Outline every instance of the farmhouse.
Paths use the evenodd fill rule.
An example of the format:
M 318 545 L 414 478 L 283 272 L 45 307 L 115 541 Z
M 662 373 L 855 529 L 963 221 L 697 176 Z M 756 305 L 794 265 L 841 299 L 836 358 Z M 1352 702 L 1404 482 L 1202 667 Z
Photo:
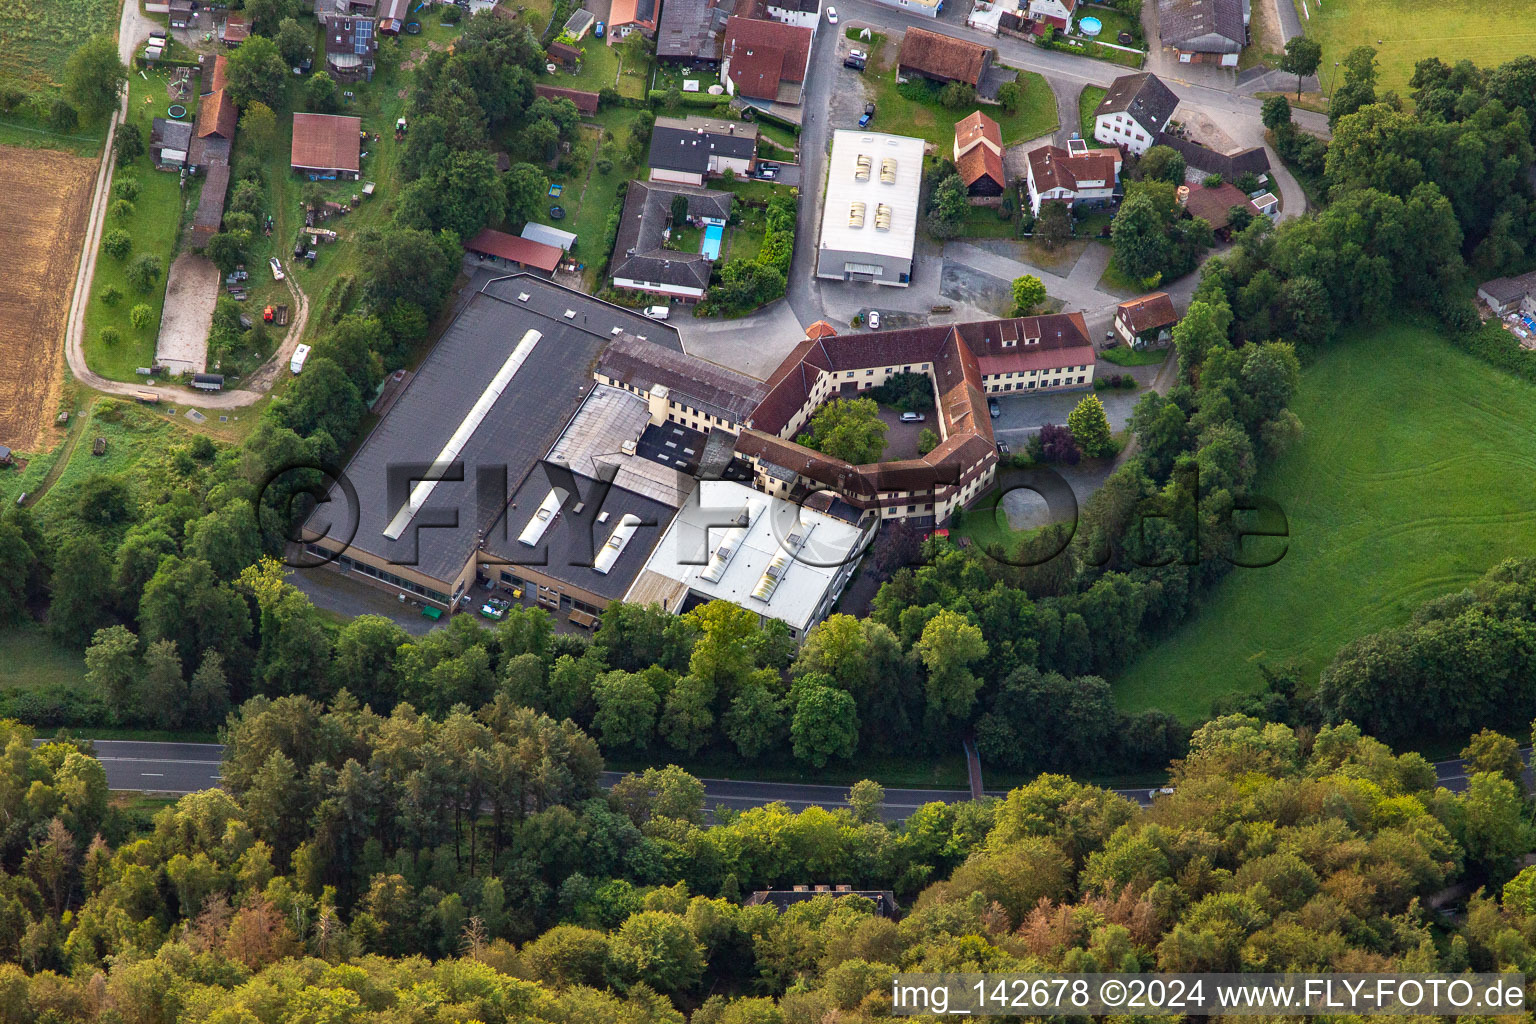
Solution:
M 535 95 L 553 101 L 570 100 L 581 114 L 592 115 L 597 113 L 599 108 L 599 94 L 595 92 L 541 85 L 535 85 Z
M 1102 143 L 1119 146 L 1131 153 L 1139 155 L 1156 143 L 1178 104 L 1177 96 L 1159 79 L 1148 72 L 1117 77 L 1095 112 L 1094 139 Z
M 1118 304 L 1114 321 L 1114 330 L 1125 343 L 1135 350 L 1166 345 L 1171 338 L 1171 328 L 1178 321 L 1170 296 L 1165 292 L 1158 292 Z
M 374 60 L 377 48 L 377 41 L 374 35 L 374 24 L 371 18 L 334 15 L 325 20 L 325 54 L 327 73 L 339 83 L 349 83 L 371 79 L 375 67 Z
M 876 0 L 880 3 L 915 15 L 933 18 L 937 18 L 944 0 Z
M 729 93 L 747 98 L 792 105 L 799 105 L 810 56 L 813 30 L 769 21 L 732 16 L 728 19 L 722 43 L 722 78 Z
M 1159 132 L 1155 144 L 1168 146 L 1176 150 L 1184 157 L 1187 167 L 1209 174 L 1219 174 L 1229 181 L 1234 181 L 1246 173 L 1261 175 L 1267 173 L 1270 167 L 1268 157 L 1263 147 L 1254 147 L 1231 154 L 1223 154 L 1193 141 L 1177 137 L 1164 132 Z
M 901 287 L 909 286 L 919 212 L 924 142 L 920 139 L 841 128 L 833 132 L 816 270 L 819 279 L 868 282 Z
M 1213 63 L 1225 67 L 1237 67 L 1240 52 L 1247 43 L 1247 27 L 1250 15 L 1248 0 L 1159 0 L 1159 26 L 1162 45 L 1174 48 L 1179 63 Z
M 1477 295 L 1494 313 L 1502 316 L 1518 310 L 1529 312 L 1536 309 L 1536 303 L 1531 299 L 1536 293 L 1536 270 L 1514 277 L 1502 277 L 1483 282 L 1478 289 Z
M 749 175 L 756 164 L 757 126 L 742 122 L 726 121 L 697 116 L 682 118 L 658 117 L 653 128 L 649 158 L 650 180 L 702 185 L 707 177 L 720 175 L 729 170 L 738 175 Z
M 305 524 L 306 550 L 338 570 L 440 609 L 451 609 L 479 574 L 506 582 L 537 571 L 549 585 L 537 594 L 542 604 L 568 616 L 622 595 L 625 574 L 642 566 L 650 546 L 643 535 L 630 537 L 606 572 L 598 571 L 593 556 L 610 541 L 626 514 L 661 522 L 682 499 L 661 485 L 672 477 L 643 467 L 633 475 L 620 473 L 606 499 L 594 488 L 600 473 L 573 453 L 550 448 L 565 434 L 587 442 L 595 452 L 619 452 L 622 438 L 581 419 L 590 380 L 588 369 L 610 339 L 639 332 L 660 346 L 679 347 L 674 331 L 643 316 L 523 273 L 490 281 L 471 296 L 346 468 L 345 477 L 356 490 L 357 502 L 346 501 L 338 484 L 332 500 L 318 506 Z M 555 486 L 540 461 L 566 458 L 572 471 L 557 482 L 567 493 L 548 514 L 580 529 L 544 532 L 529 546 L 518 539 Z M 456 462 L 466 467 L 462 479 L 415 480 L 403 495 L 391 479 L 391 466 Z
M 549 275 L 559 266 L 563 253 L 561 248 L 486 228 L 464 243 L 464 248 L 481 259 L 505 262 L 514 268 Z
M 686 197 L 691 224 L 723 227 L 729 218 L 733 195 L 682 184 L 629 182 L 609 270 L 614 287 L 696 301 L 706 294 L 714 258 L 701 252 L 684 252 L 666 247 L 670 236 L 671 203 L 676 195 Z
M 357 179 L 360 171 L 360 149 L 361 121 L 358 117 L 310 113 L 294 113 L 290 168 L 313 179 Z
M 980 44 L 920 28 L 910 28 L 904 34 L 898 58 L 898 74 L 904 77 L 920 76 L 939 83 L 958 82 L 977 87 L 994 56 L 993 50 Z
M 997 123 L 979 110 L 956 123 L 953 158 L 957 171 L 972 200 L 983 200 L 1000 197 L 1006 188 L 1001 131 Z
M 721 39 L 727 20 L 738 4 L 735 0 L 666 0 L 662 8 L 656 39 L 658 60 L 672 62 L 704 62 L 716 64 L 721 60 Z
M 192 123 L 157 117 L 152 122 L 149 147 L 151 159 L 159 170 L 177 170 L 187 165 L 194 127 Z
M 766 0 L 766 13 L 769 18 L 780 23 L 813 29 L 818 26 L 822 9 L 821 0 Z
M 1077 5 L 1077 0 L 1028 0 L 1027 17 L 1033 27 L 1034 34 L 1043 35 L 1050 27 L 1064 32 L 1070 31 Z
M 1117 150 L 1102 149 L 1090 150 L 1079 140 L 1074 140 L 1071 151 L 1052 145 L 1044 146 L 1028 153 L 1026 164 L 1026 183 L 1031 209 L 1037 217 L 1042 203 L 1049 200 L 1060 200 L 1071 206 L 1084 205 L 1095 206 L 1104 205 L 1113 199 L 1122 161 Z
M 638 32 L 647 38 L 653 38 L 657 28 L 656 16 L 659 0 L 613 0 L 607 27 L 607 40 L 610 45 L 634 32 Z

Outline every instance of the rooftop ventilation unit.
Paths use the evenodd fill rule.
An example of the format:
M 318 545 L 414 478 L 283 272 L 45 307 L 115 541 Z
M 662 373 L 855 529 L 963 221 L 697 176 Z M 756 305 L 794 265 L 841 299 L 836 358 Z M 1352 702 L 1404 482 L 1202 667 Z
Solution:
M 617 336 L 623 333 L 623 328 L 619 326 L 614 326 L 616 327 L 612 328 L 610 334 L 613 336 Z
M 621 452 L 625 455 L 635 455 L 637 450 L 637 440 L 630 439 L 624 441 L 621 445 Z
M 521 292 L 518 296 L 518 300 L 522 302 L 527 302 L 531 297 L 530 293 L 525 292 Z
M 750 508 L 743 508 L 737 520 L 738 526 L 726 531 L 720 543 L 712 554 L 709 562 L 700 575 L 702 579 L 712 583 L 718 583 L 722 578 L 732 558 L 746 535 L 750 512 Z
M 864 225 L 867 207 L 865 202 L 859 201 L 855 201 L 851 203 L 848 225 L 851 228 L 862 228 Z
M 483 391 L 479 398 L 438 454 L 426 476 L 413 487 L 407 501 L 398 511 L 382 532 L 388 540 L 398 540 L 414 517 L 426 503 L 444 472 L 458 459 L 463 449 L 542 337 L 539 331 L 528 330 Z
M 881 161 L 880 178 L 882 184 L 893 185 L 896 183 L 896 159 L 887 157 Z
M 753 599 L 768 603 L 785 576 L 796 555 L 803 545 L 805 539 L 799 532 L 790 534 L 762 575 L 751 595 Z
M 872 158 L 866 154 L 859 154 L 856 159 L 855 172 L 855 180 L 860 181 L 867 181 L 870 179 L 872 167 Z
M 877 206 L 875 217 L 875 226 L 877 230 L 888 231 L 891 229 L 892 221 L 892 209 L 887 205 L 882 203 Z
M 593 570 L 605 575 L 611 570 L 622 554 L 630 539 L 642 523 L 637 515 L 627 513 L 623 516 L 594 560 Z
M 537 545 L 556 515 L 567 494 L 563 488 L 552 488 L 543 500 L 518 537 L 519 542 L 526 546 L 532 547 Z
M 574 319 L 576 312 L 574 309 L 567 309 L 564 313 L 564 317 L 568 319 Z

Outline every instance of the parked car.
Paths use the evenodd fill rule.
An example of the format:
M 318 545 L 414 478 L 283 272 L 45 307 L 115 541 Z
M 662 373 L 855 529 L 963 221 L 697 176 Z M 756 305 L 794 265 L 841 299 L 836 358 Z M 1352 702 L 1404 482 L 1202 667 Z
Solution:
M 866 64 L 865 60 L 850 56 L 844 58 L 843 66 L 861 72 L 865 70 Z
M 594 36 L 599 39 L 604 38 L 606 29 L 605 23 L 602 21 L 597 21 L 594 30 Z
M 644 311 L 644 315 L 655 320 L 668 320 L 670 313 L 670 307 L 667 305 L 654 305 L 646 307 Z
M 1000 406 L 995 398 L 989 398 L 988 403 L 989 411 L 991 418 L 995 419 L 1001 417 L 1001 411 Z
M 925 421 L 925 415 L 917 412 L 902 412 L 900 419 L 902 423 L 916 423 Z
M 275 280 L 280 281 L 284 280 L 285 276 L 280 261 L 276 256 L 269 259 L 269 264 Z
M 868 326 L 873 330 L 878 330 L 880 326 L 880 316 L 879 312 L 875 310 L 871 310 L 868 315 Z
M 839 20 L 835 7 L 826 7 L 826 15 L 828 23 L 833 25 L 837 24 Z
M 996 446 L 998 454 L 1003 455 L 1010 454 L 1011 449 L 1007 443 L 1002 441 L 997 441 Z
M 867 61 L 868 56 L 867 52 L 856 48 L 850 50 L 848 56 L 851 58 L 861 61 Z
M 763 179 L 770 180 L 775 179 L 777 172 L 777 167 L 772 165 L 760 166 L 758 176 Z
M 858 123 L 860 128 L 867 127 L 872 121 L 876 111 L 875 103 L 870 102 L 865 104 L 865 110 Z

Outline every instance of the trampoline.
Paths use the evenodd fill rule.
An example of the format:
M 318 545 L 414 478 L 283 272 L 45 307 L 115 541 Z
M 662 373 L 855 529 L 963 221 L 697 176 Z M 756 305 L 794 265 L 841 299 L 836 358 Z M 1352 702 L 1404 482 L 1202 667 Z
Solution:
M 549 214 L 552 219 L 559 220 L 564 219 L 566 213 L 562 206 L 556 205 L 549 206 Z
M 1101 20 L 1095 17 L 1083 17 L 1079 22 L 1079 29 L 1082 35 L 1090 37 L 1096 37 L 1102 32 L 1103 26 Z
M 168 107 L 167 114 L 171 119 L 179 119 L 185 116 L 187 112 L 186 107 L 180 104 L 173 104 Z

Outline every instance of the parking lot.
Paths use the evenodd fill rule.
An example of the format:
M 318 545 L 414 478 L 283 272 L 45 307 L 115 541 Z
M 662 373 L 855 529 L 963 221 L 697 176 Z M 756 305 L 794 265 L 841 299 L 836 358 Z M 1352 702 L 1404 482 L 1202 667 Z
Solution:
M 1065 425 L 1069 413 L 1093 389 L 1084 388 L 1046 394 L 1021 393 L 989 395 L 997 400 L 1002 415 L 992 420 L 993 432 L 997 438 L 1017 447 L 1047 424 Z M 1118 432 L 1126 428 L 1132 411 L 1146 389 L 1132 390 L 1104 390 L 1096 392 L 1104 406 L 1112 431 Z M 1099 372 L 1106 372 L 1101 365 Z

